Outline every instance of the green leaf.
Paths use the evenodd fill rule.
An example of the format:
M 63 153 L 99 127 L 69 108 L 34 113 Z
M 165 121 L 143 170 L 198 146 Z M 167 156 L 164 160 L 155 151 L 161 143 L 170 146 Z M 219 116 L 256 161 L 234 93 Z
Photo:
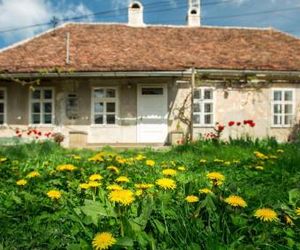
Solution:
M 133 247 L 134 242 L 133 241 L 131 238 L 127 237 L 121 237 L 123 238 L 118 238 L 118 240 L 116 244 L 117 246 L 128 247 Z
M 293 189 L 289 191 L 289 202 L 290 204 L 295 206 L 298 201 L 300 201 L 300 189 Z

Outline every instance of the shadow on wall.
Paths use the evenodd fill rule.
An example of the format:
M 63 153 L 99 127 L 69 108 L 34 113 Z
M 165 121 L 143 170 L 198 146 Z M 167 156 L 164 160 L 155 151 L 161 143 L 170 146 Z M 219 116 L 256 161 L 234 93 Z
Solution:
M 291 130 L 291 132 L 288 137 L 288 142 L 300 142 L 300 122 L 296 123 L 298 124 L 295 124 Z

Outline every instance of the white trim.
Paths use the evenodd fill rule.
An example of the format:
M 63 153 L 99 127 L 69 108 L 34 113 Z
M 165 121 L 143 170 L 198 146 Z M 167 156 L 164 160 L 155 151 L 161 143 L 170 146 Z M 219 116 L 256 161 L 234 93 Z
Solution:
M 281 87 L 283 88 L 279 88 L 275 87 L 277 88 L 271 88 L 270 94 L 271 94 L 270 98 L 271 102 L 271 128 L 288 128 L 292 127 L 294 123 L 293 122 L 290 124 L 284 124 L 284 117 L 285 113 L 283 108 L 280 117 L 281 115 L 283 119 L 281 123 L 282 124 L 274 124 L 274 105 L 277 104 L 281 105 L 290 104 L 292 105 L 292 114 L 291 114 L 294 120 L 296 113 L 296 92 L 295 88 L 287 88 Z M 274 99 L 274 93 L 275 91 L 279 91 L 282 93 L 284 93 L 286 91 L 292 91 L 292 101 L 284 101 L 286 100 L 276 101 Z M 284 95 L 282 95 L 282 98 L 284 98 Z
M 30 88 L 29 91 L 29 99 L 28 97 L 29 105 L 29 120 L 28 118 L 29 123 L 29 127 L 54 127 L 55 121 L 55 89 L 54 87 L 50 87 L 45 86 L 41 87 L 35 87 L 34 91 L 35 90 L 40 90 L 42 95 L 45 90 L 51 90 L 52 92 L 52 98 L 50 99 L 45 99 L 45 102 L 43 98 L 40 99 L 40 103 L 49 102 L 50 102 L 51 99 L 52 108 L 52 112 L 51 123 L 47 124 L 48 123 L 40 123 L 38 124 L 32 123 L 32 103 L 34 102 L 32 98 L 32 94 L 33 92 Z M 41 104 L 41 110 L 40 115 L 42 118 L 44 113 L 43 111 L 43 107 Z
M 2 102 L 0 99 L 0 103 L 3 103 L 4 105 L 4 114 L 3 112 L 4 117 L 3 120 L 4 118 L 3 124 L 0 124 L 0 127 L 6 127 L 7 125 L 7 109 L 8 111 L 7 106 L 8 101 L 7 94 L 7 89 L 4 87 L 0 87 L 0 91 L 3 91 L 4 93 L 4 99 Z
M 119 125 L 118 123 L 120 119 L 119 118 L 119 87 L 117 86 L 109 86 L 105 85 L 107 86 L 95 86 L 91 88 L 91 122 L 90 126 L 93 128 L 100 128 L 119 127 Z M 115 91 L 115 97 L 113 98 L 104 97 L 103 99 L 103 103 L 111 102 L 115 102 L 115 124 L 107 124 L 105 119 L 104 118 L 106 115 L 106 111 L 105 109 L 106 105 L 104 105 L 103 110 L 103 124 L 96 124 L 94 121 L 95 112 L 94 111 L 94 91 L 97 89 L 105 89 L 103 90 L 110 89 L 114 89 Z M 109 100 L 110 98 L 111 100 L 111 101 Z

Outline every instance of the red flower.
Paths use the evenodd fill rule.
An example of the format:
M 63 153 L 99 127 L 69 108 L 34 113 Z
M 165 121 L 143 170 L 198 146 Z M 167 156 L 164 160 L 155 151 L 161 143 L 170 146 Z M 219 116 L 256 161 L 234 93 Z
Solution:
M 18 137 L 22 137 L 22 134 L 18 134 Z
M 253 122 L 249 123 L 250 128 L 251 127 L 255 127 L 256 124 L 252 121 Z
M 230 121 L 228 124 L 229 127 L 233 126 L 235 123 L 234 121 Z
M 40 132 L 38 132 L 38 136 L 41 136 L 43 134 Z
M 220 131 L 220 132 L 224 130 L 225 126 L 221 125 L 218 125 L 218 129 L 217 127 L 218 131 Z
M 235 125 L 240 126 L 241 124 L 241 122 L 237 122 L 237 124 Z

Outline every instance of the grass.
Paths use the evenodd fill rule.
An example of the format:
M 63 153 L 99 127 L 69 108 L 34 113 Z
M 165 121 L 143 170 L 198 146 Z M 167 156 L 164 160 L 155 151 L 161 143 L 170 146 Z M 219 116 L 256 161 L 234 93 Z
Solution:
M 175 147 L 168 151 L 154 151 L 150 149 L 138 150 L 129 150 L 117 152 L 110 148 L 106 148 L 94 158 L 96 152 L 88 150 L 71 150 L 63 149 L 51 142 L 20 145 L 0 149 L 0 249 L 92 249 L 92 240 L 98 232 L 110 232 L 116 239 L 113 249 L 286 249 L 300 249 L 300 216 L 295 212 L 300 205 L 300 146 L 295 144 L 279 144 L 273 140 L 252 140 L 248 139 L 217 143 L 200 141 L 195 143 Z M 106 189 L 108 185 L 115 183 L 118 176 L 127 176 L 131 182 L 117 184 L 132 192 L 135 200 L 127 206 L 110 200 L 111 191 Z M 255 210 L 265 207 L 272 208 L 279 218 L 271 222 L 264 222 L 254 217 Z M 102 175 L 101 186 L 96 188 L 80 189 L 79 184 L 88 182 L 91 175 L 96 173 Z M 223 201 L 232 194 L 241 196 L 248 204 L 245 208 L 232 207 Z M 174 180 L 177 185 L 175 189 L 163 189 L 156 184 L 157 180 L 165 177 Z M 218 172 L 226 176 L 222 186 L 210 181 L 206 175 L 212 172 Z M 47 197 L 47 192 L 52 189 L 59 190 L 62 195 L 60 199 L 54 200 Z M 147 183 L 155 185 L 142 193 L 135 187 L 136 183 Z M 57 171 L 57 165 L 71 164 L 77 168 L 73 171 Z M 165 169 L 174 169 L 178 173 L 174 176 L 164 176 L 161 172 Z M 189 203 L 184 199 L 189 195 L 198 196 L 199 202 Z M 200 188 L 209 188 L 214 193 L 209 195 L 199 193 Z M 32 171 L 38 171 L 40 176 L 33 178 L 25 177 Z M 26 186 L 19 186 L 15 183 L 21 179 L 27 179 Z M 118 174 L 106 168 L 113 165 L 119 170 Z M 154 166 L 147 166 L 147 160 L 154 160 Z

